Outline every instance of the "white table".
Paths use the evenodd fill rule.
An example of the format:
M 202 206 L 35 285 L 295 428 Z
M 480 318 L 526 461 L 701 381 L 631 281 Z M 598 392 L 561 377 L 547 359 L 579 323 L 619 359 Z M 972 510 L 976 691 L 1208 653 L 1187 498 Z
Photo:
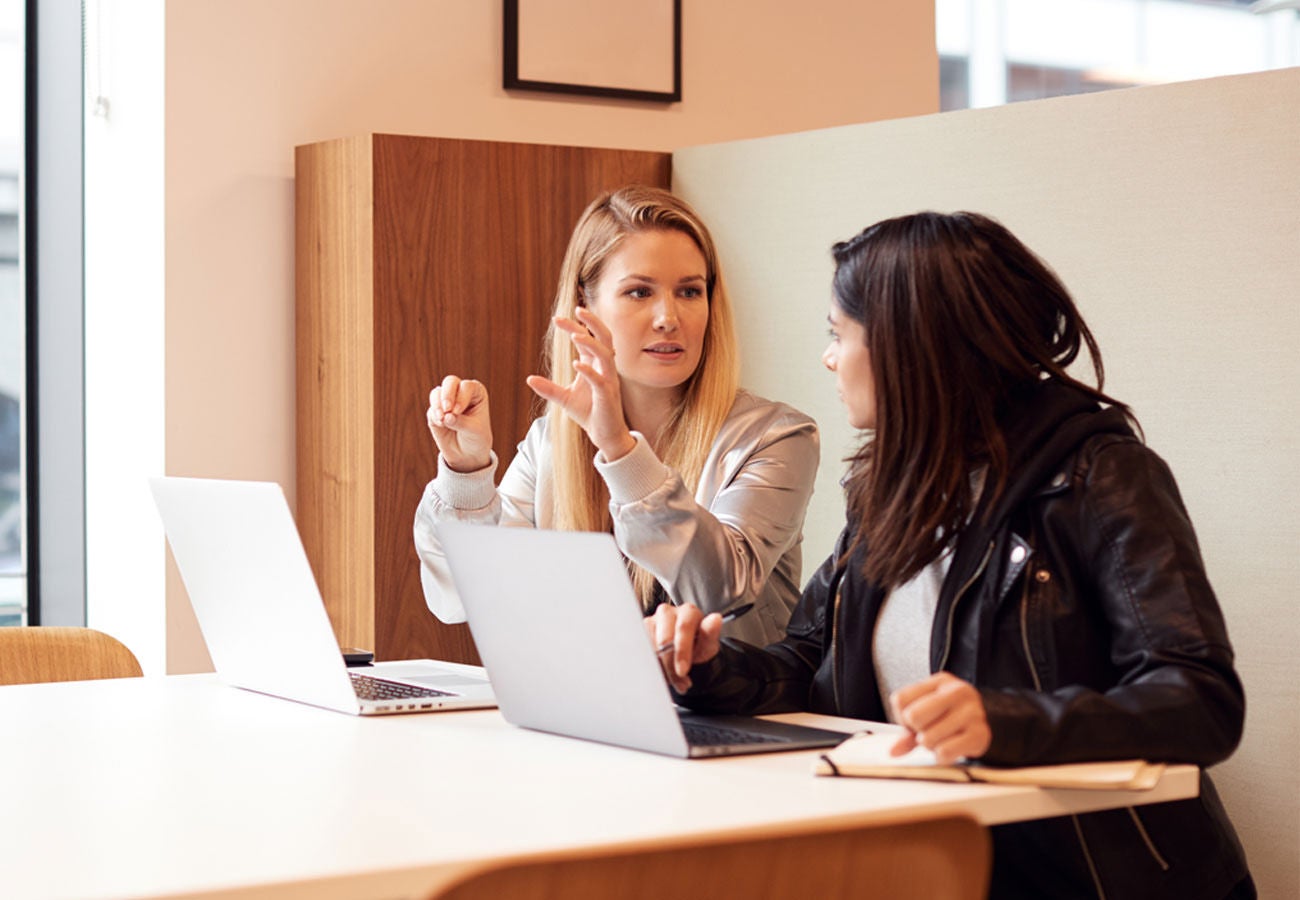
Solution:
M 439 865 L 507 854 L 846 816 L 889 817 L 963 812 L 990 824 L 1196 796 L 1197 772 L 1193 766 L 1171 766 L 1152 792 L 1068 791 L 1018 787 L 814 777 L 809 773 L 814 752 L 771 754 L 716 760 L 680 760 L 513 728 L 495 710 L 359 718 L 226 687 L 209 675 L 0 687 L 0 807 L 0 894 L 7 898 L 228 897 L 418 897 Z M 804 715 L 785 718 L 849 730 L 863 723 Z

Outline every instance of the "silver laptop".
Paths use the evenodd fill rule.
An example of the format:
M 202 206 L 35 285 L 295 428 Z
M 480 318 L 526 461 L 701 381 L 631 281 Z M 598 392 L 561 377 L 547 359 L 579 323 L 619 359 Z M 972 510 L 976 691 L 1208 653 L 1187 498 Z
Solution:
M 499 527 L 447 522 L 436 526 L 476 645 L 493 683 L 504 719 L 527 728 L 681 757 L 704 757 L 833 746 L 848 736 L 842 733 L 778 723 L 745 716 L 706 716 L 675 707 L 618 548 L 610 534 Z
M 149 480 L 175 558 L 218 675 L 232 686 L 343 712 L 366 715 L 491 707 L 497 705 L 483 668 L 431 660 L 384 663 L 361 670 L 347 668 L 283 492 L 276 483 L 166 477 Z

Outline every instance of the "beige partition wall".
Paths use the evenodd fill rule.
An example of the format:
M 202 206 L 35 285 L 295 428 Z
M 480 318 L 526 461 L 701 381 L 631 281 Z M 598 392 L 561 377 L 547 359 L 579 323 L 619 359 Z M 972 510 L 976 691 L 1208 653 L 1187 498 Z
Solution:
M 673 157 L 674 187 L 699 208 L 716 232 L 739 314 L 746 384 L 762 393 L 794 403 L 816 417 L 823 428 L 823 463 L 806 530 L 805 572 L 828 552 L 844 517 L 839 489 L 843 458 L 854 442 L 819 357 L 824 345 L 831 265 L 828 246 L 881 218 L 928 208 L 977 210 L 999 218 L 1051 263 L 1074 293 L 1099 340 L 1108 372 L 1107 389 L 1134 406 L 1151 445 L 1171 463 L 1191 512 L 1228 621 L 1248 695 L 1248 721 L 1243 746 L 1214 775 L 1246 846 L 1263 897 L 1300 897 L 1300 769 L 1287 757 L 1300 740 L 1300 624 L 1295 598 L 1300 581 L 1300 518 L 1296 475 L 1300 438 L 1300 70 L 1292 70 L 1043 101 L 679 150 Z

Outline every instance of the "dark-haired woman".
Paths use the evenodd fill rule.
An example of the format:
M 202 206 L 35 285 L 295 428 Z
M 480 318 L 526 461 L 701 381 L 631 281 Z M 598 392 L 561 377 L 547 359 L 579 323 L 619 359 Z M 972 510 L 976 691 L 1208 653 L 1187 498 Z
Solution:
M 656 642 L 675 640 L 668 676 L 682 703 L 701 710 L 756 713 L 803 710 L 902 724 L 906 730 L 894 753 L 927 746 L 942 763 L 966 758 L 997 766 L 1134 758 L 1210 766 L 1228 757 L 1241 737 L 1245 702 L 1220 608 L 1208 582 L 1194 532 L 1168 467 L 1139 439 L 1128 407 L 1102 392 L 1103 368 L 1095 340 L 1058 277 L 1002 225 L 980 215 L 923 213 L 880 222 L 833 249 L 836 267 L 825 366 L 833 372 L 852 426 L 868 432 L 846 478 L 847 523 L 834 552 L 808 583 L 783 640 L 763 648 L 719 638 L 719 618 L 689 607 L 659 609 L 652 625 Z M 995 827 L 992 897 L 1232 899 L 1256 896 L 1242 849 L 1208 776 L 1202 774 L 1199 797 L 1190 800 Z M 1077 381 L 1066 369 L 1086 347 L 1098 387 Z

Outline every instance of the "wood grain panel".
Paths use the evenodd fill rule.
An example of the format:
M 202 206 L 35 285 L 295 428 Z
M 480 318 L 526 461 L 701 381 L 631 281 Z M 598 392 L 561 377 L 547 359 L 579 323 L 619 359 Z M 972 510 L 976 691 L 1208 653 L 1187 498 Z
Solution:
M 670 185 L 670 155 L 661 153 L 383 135 L 370 136 L 314 146 L 316 154 L 299 154 L 299 178 L 319 182 L 324 193 L 352 197 L 322 199 L 300 184 L 299 231 L 299 385 L 321 386 L 342 404 L 327 410 L 330 400 L 299 402 L 299 470 L 300 522 L 329 607 L 349 610 L 334 619 L 341 641 L 374 648 L 379 659 L 430 657 L 479 662 L 466 627 L 438 623 L 424 605 L 411 529 L 415 508 L 437 461 L 424 421 L 428 391 L 447 373 L 483 380 L 491 394 L 495 443 L 503 472 L 533 417 L 541 410 L 522 379 L 540 369 L 542 342 L 563 252 L 576 217 L 598 192 L 630 182 Z M 339 219 L 334 203 L 353 210 L 351 230 L 334 224 L 318 248 L 309 244 L 322 230 L 302 220 L 326 213 Z M 351 259 L 311 267 L 331 273 L 332 290 L 302 273 L 303 258 L 319 253 Z M 368 235 L 354 209 L 366 191 L 337 184 L 335 172 L 368 181 L 370 214 Z M 304 351 L 314 366 L 350 373 L 322 379 L 310 366 L 304 380 Z M 304 322 L 323 303 L 326 323 Z M 344 312 L 334 290 L 337 296 L 352 290 L 353 305 Z M 368 286 L 348 278 L 363 269 L 371 272 Z M 355 505 L 369 503 L 371 521 L 356 516 Z M 358 139 L 367 143 L 368 158 L 354 148 Z M 347 160 L 327 168 L 321 158 Z M 336 434 L 317 448 L 320 434 Z M 363 402 L 352 390 L 370 390 Z M 322 346 L 305 352 L 303 342 Z
M 370 436 L 373 432 L 373 271 L 371 145 L 368 136 L 300 147 L 296 151 L 296 308 L 297 522 L 335 631 L 342 645 L 372 647 L 374 640 L 374 617 L 369 598 L 373 596 L 374 464 Z

